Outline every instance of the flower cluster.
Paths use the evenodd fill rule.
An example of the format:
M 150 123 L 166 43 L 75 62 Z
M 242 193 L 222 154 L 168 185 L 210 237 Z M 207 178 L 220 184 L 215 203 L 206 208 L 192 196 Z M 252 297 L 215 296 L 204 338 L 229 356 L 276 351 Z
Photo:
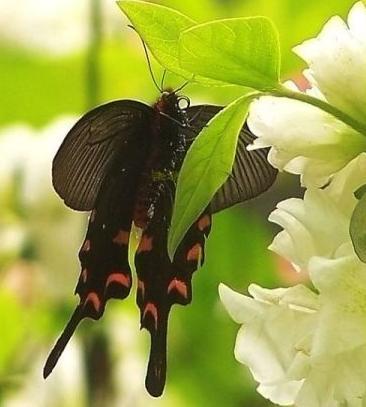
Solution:
M 242 326 L 237 337 L 235 355 L 238 361 L 247 365 L 258 383 L 258 392 L 276 404 L 303 407 L 360 407 L 366 404 L 366 265 L 355 254 L 349 232 L 350 220 L 357 202 L 354 192 L 366 183 L 366 134 L 349 126 L 340 119 L 313 106 L 295 100 L 265 96 L 253 103 L 248 121 L 251 129 L 258 137 L 252 148 L 270 147 L 269 161 L 276 168 L 300 175 L 302 183 L 307 188 L 303 199 L 290 199 L 279 203 L 269 219 L 283 228 L 269 248 L 292 262 L 299 272 L 308 274 L 315 290 L 300 284 L 289 288 L 265 289 L 253 284 L 249 288 L 250 296 L 240 295 L 222 284 L 219 290 L 221 299 L 232 318 Z M 309 67 L 304 73 L 312 88 L 306 92 L 324 101 L 366 128 L 366 7 L 361 1 L 354 5 L 349 14 L 347 24 L 339 17 L 331 18 L 318 36 L 295 48 L 295 52 L 306 61 Z M 295 89 L 295 84 L 289 83 L 290 89 Z

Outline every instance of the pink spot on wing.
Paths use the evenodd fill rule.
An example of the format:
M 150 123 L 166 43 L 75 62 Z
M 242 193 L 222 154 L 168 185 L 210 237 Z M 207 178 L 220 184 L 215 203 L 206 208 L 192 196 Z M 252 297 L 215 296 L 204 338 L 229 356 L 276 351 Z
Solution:
M 158 314 L 157 307 L 152 303 L 150 302 L 146 304 L 143 314 L 143 319 L 145 319 L 146 315 L 149 313 L 154 318 L 155 330 L 157 330 L 158 318 Z
M 141 239 L 140 243 L 138 247 L 137 253 L 144 252 L 148 252 L 152 250 L 153 244 L 153 236 L 149 237 L 145 235 L 143 235 Z
M 203 231 L 210 226 L 211 222 L 211 220 L 210 216 L 206 214 L 198 220 L 198 229 L 201 231 Z
M 81 250 L 86 252 L 89 251 L 90 251 L 91 245 L 91 243 L 89 239 L 86 239 L 84 243 Z
M 122 274 L 121 272 L 118 273 L 114 272 L 116 273 L 111 273 L 108 277 L 106 282 L 106 286 L 107 288 L 110 284 L 115 283 L 122 285 L 128 288 L 130 287 L 131 281 L 129 275 Z
M 169 295 L 174 289 L 176 291 L 182 296 L 187 299 L 187 287 L 185 283 L 185 282 L 182 281 L 175 278 L 170 282 L 170 283 L 167 290 Z
M 85 300 L 84 305 L 85 306 L 89 303 L 91 303 L 94 308 L 97 311 L 95 312 L 99 312 L 101 307 L 101 302 L 96 292 L 90 292 L 87 296 Z
M 84 268 L 81 273 L 81 279 L 83 283 L 86 283 L 88 275 L 88 273 L 87 269 Z
M 139 280 L 138 281 L 138 290 L 142 291 L 141 292 L 142 299 L 143 297 L 144 299 L 145 289 L 145 285 L 143 281 Z
M 187 261 L 197 261 L 200 259 L 202 251 L 202 247 L 201 246 L 199 243 L 197 243 L 188 251 L 187 256 Z
M 129 238 L 130 234 L 128 231 L 120 230 L 119 231 L 115 237 L 113 239 L 113 243 L 115 243 L 121 246 L 123 245 L 127 245 L 129 241 Z

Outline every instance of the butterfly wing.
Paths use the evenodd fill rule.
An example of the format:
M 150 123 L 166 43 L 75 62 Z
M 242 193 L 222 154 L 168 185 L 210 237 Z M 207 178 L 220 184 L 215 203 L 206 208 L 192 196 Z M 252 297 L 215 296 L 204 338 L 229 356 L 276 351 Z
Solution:
M 79 253 L 81 271 L 76 291 L 80 298 L 80 302 L 50 354 L 44 367 L 44 378 L 50 374 L 80 321 L 86 317 L 98 320 L 103 314 L 106 302 L 110 298 L 125 298 L 129 293 L 132 279 L 128 259 L 128 244 L 138 181 L 147 152 L 149 108 L 137 102 L 118 101 L 97 108 L 83 116 L 66 137 L 55 158 L 53 168 L 54 184 L 61 196 L 70 207 L 84 210 L 92 208 L 85 240 Z
M 88 211 L 94 208 L 101 187 L 105 178 L 116 161 L 122 161 L 128 164 L 136 157 L 131 156 L 131 150 L 143 150 L 146 143 L 145 130 L 153 112 L 152 108 L 137 101 L 123 100 L 117 100 L 98 107 L 85 114 L 73 127 L 66 136 L 53 161 L 52 170 L 53 185 L 56 191 L 69 207 L 76 210 Z
M 268 163 L 266 159 L 267 151 L 247 151 L 245 147 L 253 141 L 254 137 L 245 126 L 240 134 L 236 156 L 232 174 L 216 194 L 210 206 L 204 210 L 185 235 L 176 252 L 172 263 L 169 258 L 167 251 L 167 236 L 171 218 L 173 201 L 175 193 L 175 182 L 165 183 L 161 186 L 156 185 L 156 189 L 162 191 L 154 209 L 154 215 L 148 226 L 144 231 L 135 258 L 135 262 L 138 279 L 137 303 L 140 309 L 141 319 L 141 326 L 149 331 L 151 338 L 151 346 L 145 386 L 153 396 L 159 396 L 163 390 L 166 378 L 166 354 L 167 332 L 169 313 L 173 304 L 185 305 L 190 303 L 192 298 L 192 290 L 191 281 L 193 272 L 202 264 L 204 257 L 204 245 L 211 228 L 211 214 L 239 202 L 252 198 L 267 189 L 274 181 L 276 172 Z M 179 128 L 179 132 L 184 134 L 188 142 L 193 139 L 212 117 L 220 111 L 221 107 L 211 106 L 195 106 L 186 111 L 191 124 L 189 128 Z M 181 161 L 176 170 L 180 169 Z
M 255 137 L 245 124 L 242 129 L 239 136 L 233 169 L 227 180 L 216 193 L 210 205 L 210 212 L 214 213 L 239 203 L 255 197 L 267 190 L 274 182 L 278 171 L 272 167 L 267 161 L 268 149 L 264 149 L 248 151 L 246 147 L 254 141 Z M 202 129 L 222 108 L 221 106 L 205 105 L 189 107 L 186 112 L 190 121 L 190 127 L 183 130 L 188 140 L 193 140 Z
M 98 320 L 103 314 L 107 300 L 111 298 L 118 298 L 122 299 L 128 296 L 131 286 L 132 278 L 128 258 L 128 244 L 132 218 L 134 200 L 136 189 L 136 181 L 130 173 L 126 181 L 126 175 L 118 170 L 113 174 L 109 174 L 101 189 L 97 202 L 90 216 L 88 228 L 84 242 L 80 250 L 79 255 L 81 266 L 81 271 L 75 292 L 80 296 L 80 301 L 66 327 L 49 356 L 44 369 L 44 376 L 48 377 L 80 321 L 86 317 Z M 123 190 L 119 185 L 124 185 Z
M 169 185 L 165 184 L 165 188 L 159 198 L 154 215 L 148 226 L 144 231 L 135 258 L 135 263 L 138 280 L 137 303 L 140 309 L 141 317 L 141 327 L 147 329 L 151 336 L 151 348 L 145 384 L 147 389 L 152 396 L 160 396 L 164 388 L 166 376 L 166 350 L 168 319 L 170 310 L 173 304 L 185 305 L 191 303 L 192 293 L 191 280 L 193 272 L 203 263 L 204 255 L 204 245 L 205 239 L 209 232 L 211 223 L 210 215 L 206 213 L 202 214 L 199 220 L 192 225 L 177 250 L 173 263 L 169 259 L 167 251 L 167 238 L 172 209 L 172 202 L 170 192 L 174 190 L 174 182 Z

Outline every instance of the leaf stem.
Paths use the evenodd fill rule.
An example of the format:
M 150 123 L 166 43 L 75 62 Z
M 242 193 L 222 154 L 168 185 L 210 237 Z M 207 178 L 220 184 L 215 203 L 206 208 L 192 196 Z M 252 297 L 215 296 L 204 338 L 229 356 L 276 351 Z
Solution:
M 258 92 L 258 95 L 269 95 L 279 97 L 285 97 L 291 99 L 297 100 L 314 106 L 328 113 L 339 120 L 346 124 L 358 132 L 365 136 L 366 136 L 366 125 L 351 117 L 351 116 L 326 102 L 322 100 L 304 93 L 288 89 L 281 85 L 279 87 L 270 91 Z

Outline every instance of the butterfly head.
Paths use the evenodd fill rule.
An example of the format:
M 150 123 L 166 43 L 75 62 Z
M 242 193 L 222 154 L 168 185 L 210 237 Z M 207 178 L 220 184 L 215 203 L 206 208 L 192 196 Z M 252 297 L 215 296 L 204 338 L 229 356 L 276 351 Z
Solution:
M 167 116 L 182 124 L 184 126 L 187 120 L 185 111 L 189 108 L 190 104 L 189 98 L 185 96 L 177 94 L 175 91 L 169 89 L 164 91 L 163 91 L 160 97 L 155 106 L 156 108 L 162 115 Z

